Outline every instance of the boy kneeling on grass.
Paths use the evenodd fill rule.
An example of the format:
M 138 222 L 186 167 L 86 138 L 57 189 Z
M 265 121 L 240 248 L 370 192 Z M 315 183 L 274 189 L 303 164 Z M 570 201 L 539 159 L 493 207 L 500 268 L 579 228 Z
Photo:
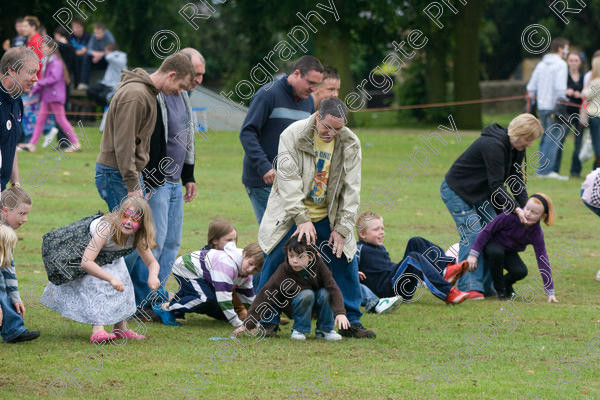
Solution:
M 311 316 L 315 311 L 317 319 L 315 334 L 316 339 L 335 340 L 341 340 L 342 336 L 333 330 L 336 325 L 341 329 L 347 329 L 351 326 L 346 316 L 342 293 L 334 280 L 330 270 L 324 263 L 314 247 L 308 245 L 305 237 L 299 241 L 297 236 L 292 236 L 284 246 L 284 252 L 286 259 L 277 269 L 257 295 L 242 326 L 234 331 L 235 335 L 247 330 L 253 330 L 261 320 L 268 322 L 283 309 L 294 321 L 291 339 L 304 341 L 311 330 Z
M 399 296 L 406 301 L 410 300 L 416 292 L 419 281 L 423 281 L 434 295 L 448 304 L 459 304 L 467 298 L 468 294 L 453 287 L 456 282 L 467 270 L 468 262 L 464 261 L 458 264 L 452 264 L 455 260 L 450 257 L 446 257 L 444 251 L 438 246 L 420 237 L 413 237 L 408 241 L 403 259 L 398 263 L 393 263 L 383 244 L 385 233 L 382 217 L 370 211 L 366 211 L 360 214 L 356 222 L 357 231 L 360 239 L 357 245 L 359 270 L 364 276 L 363 282 L 377 297 L 388 298 L 394 296 Z

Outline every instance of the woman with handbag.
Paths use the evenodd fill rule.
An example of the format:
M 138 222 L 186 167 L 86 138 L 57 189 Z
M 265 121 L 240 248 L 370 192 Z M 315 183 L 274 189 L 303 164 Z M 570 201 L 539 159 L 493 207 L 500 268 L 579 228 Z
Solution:
M 56 257 L 48 260 L 48 253 L 64 253 L 64 247 L 68 247 L 68 252 L 73 252 L 75 257 L 68 258 L 69 263 L 73 263 L 73 259 L 80 259 L 81 268 L 88 274 L 62 284 L 49 283 L 42 294 L 41 303 L 74 321 L 93 325 L 90 343 L 99 343 L 118 338 L 136 339 L 140 340 L 146 337 L 126 328 L 126 319 L 136 312 L 135 299 L 131 280 L 122 256 L 101 267 L 97 261 L 98 255 L 135 247 L 149 270 L 148 286 L 154 291 L 160 284 L 158 277 L 159 265 L 150 250 L 155 247 L 153 222 L 150 208 L 145 200 L 137 198 L 128 198 L 123 201 L 119 210 L 93 220 L 89 226 L 91 237 L 81 256 L 80 245 L 62 242 L 61 249 L 52 250 L 51 246 L 43 247 L 42 253 L 49 277 L 54 280 L 51 269 Z M 104 329 L 104 325 L 114 324 L 114 330 L 109 334 Z M 68 229 L 61 234 L 65 236 L 69 234 Z M 48 242 L 47 234 L 44 238 L 46 246 Z

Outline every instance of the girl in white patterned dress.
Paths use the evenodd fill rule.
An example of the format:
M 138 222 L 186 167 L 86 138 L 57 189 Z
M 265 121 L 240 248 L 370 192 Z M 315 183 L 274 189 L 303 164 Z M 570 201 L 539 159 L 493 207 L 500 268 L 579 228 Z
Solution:
M 154 291 L 160 284 L 158 277 L 159 265 L 151 251 L 156 246 L 151 211 L 146 201 L 138 198 L 128 198 L 123 201 L 119 210 L 94 220 L 90 225 L 91 239 L 83 254 L 81 266 L 88 274 L 83 277 L 60 285 L 48 284 L 41 298 L 41 303 L 74 321 L 93 325 L 90 343 L 99 343 L 118 338 L 136 339 L 140 340 L 146 338 L 126 327 L 127 318 L 134 314 L 136 309 L 133 287 L 123 256 L 109 264 L 100 267 L 95 261 L 100 250 L 114 251 L 135 247 L 149 270 L 148 286 Z M 115 324 L 112 333 L 107 333 L 104 329 L 104 325 Z

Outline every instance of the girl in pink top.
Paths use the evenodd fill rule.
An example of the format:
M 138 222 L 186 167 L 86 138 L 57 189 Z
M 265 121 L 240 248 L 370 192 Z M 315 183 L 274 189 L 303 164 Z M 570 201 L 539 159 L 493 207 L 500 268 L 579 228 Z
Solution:
M 44 125 L 50 112 L 55 115 L 56 121 L 65 133 L 70 141 L 71 145 L 65 152 L 72 152 L 80 150 L 81 146 L 72 126 L 66 118 L 64 105 L 66 100 L 66 85 L 70 82 L 68 73 L 59 53 L 56 51 L 58 47 L 54 41 L 49 40 L 41 43 L 43 53 L 48 57 L 44 57 L 43 68 L 43 77 L 32 90 L 30 94 L 40 93 L 41 101 L 41 106 L 37 116 L 33 135 L 29 143 L 20 147 L 25 150 L 34 152 L 38 141 L 43 131 Z

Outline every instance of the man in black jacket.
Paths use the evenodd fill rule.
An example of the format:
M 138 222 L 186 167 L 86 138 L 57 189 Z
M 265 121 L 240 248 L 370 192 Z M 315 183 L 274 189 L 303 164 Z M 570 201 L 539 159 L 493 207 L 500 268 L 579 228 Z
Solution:
M 523 162 L 526 150 L 543 132 L 541 124 L 532 114 L 521 114 L 512 120 L 507 130 L 496 124 L 485 127 L 482 133 L 452 165 L 440 187 L 441 196 L 456 224 L 460 237 L 459 261 L 466 260 L 477 235 L 500 211 L 508 213 L 515 212 L 520 218 L 522 222 L 526 222 L 522 209 L 525 205 L 528 197 L 523 177 Z M 490 272 L 480 257 L 477 269 L 464 275 L 458 282 L 457 289 L 469 292 L 469 298 L 476 301 L 495 294 Z M 514 198 L 506 191 L 505 184 L 510 188 Z M 537 169 L 538 165 L 531 165 L 532 169 Z

